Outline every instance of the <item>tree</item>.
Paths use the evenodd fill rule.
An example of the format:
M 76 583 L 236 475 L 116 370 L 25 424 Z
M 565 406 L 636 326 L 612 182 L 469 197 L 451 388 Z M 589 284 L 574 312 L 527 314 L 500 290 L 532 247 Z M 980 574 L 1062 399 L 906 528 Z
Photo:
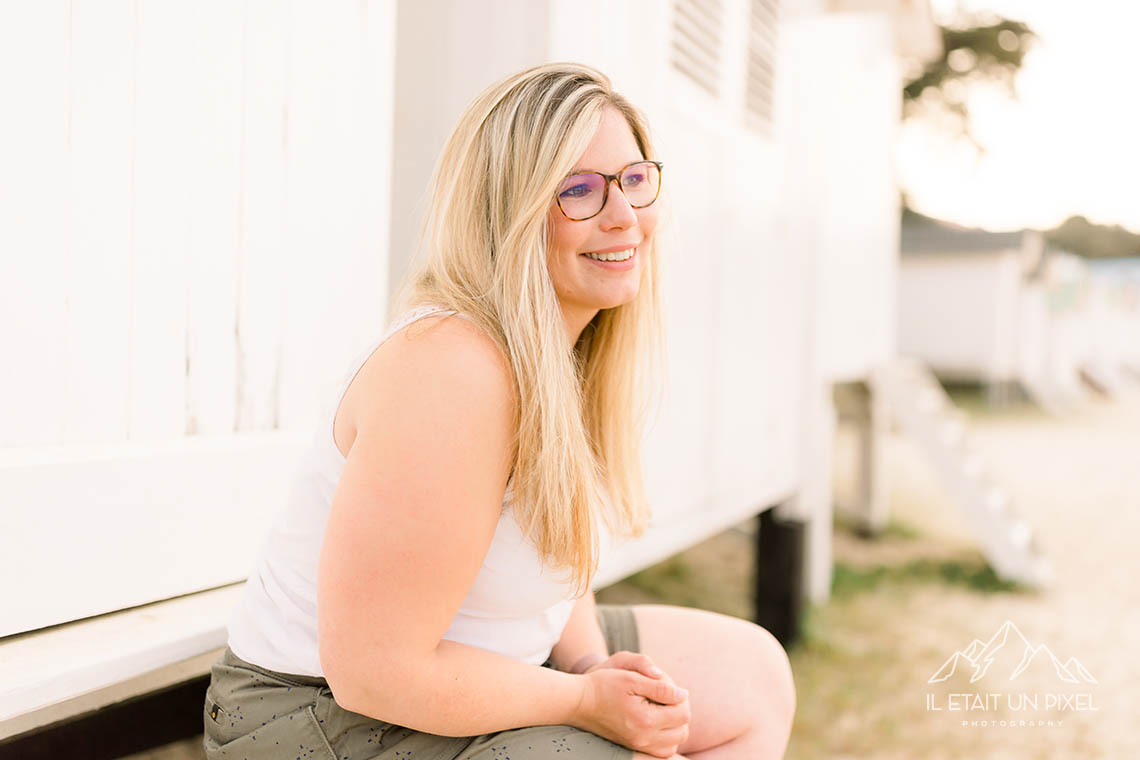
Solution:
M 969 89 L 981 83 L 997 84 L 1004 87 L 1010 98 L 1017 100 L 1015 78 L 1029 49 L 1039 39 L 1034 31 L 1025 23 L 992 15 L 963 16 L 954 24 L 940 27 L 943 49 L 941 57 L 929 63 L 906 83 L 903 90 L 904 118 L 934 119 L 948 117 L 956 134 L 968 138 L 980 154 L 986 151 L 970 132 L 970 116 L 967 102 Z M 1088 258 L 1140 256 L 1140 236 L 1122 227 L 1092 224 L 1084 216 L 1072 216 L 1059 226 L 1044 233 L 1050 244 Z M 904 192 L 902 199 L 904 214 L 909 205 Z
M 1068 218 L 1063 224 L 1045 233 L 1046 238 L 1052 245 L 1088 258 L 1140 257 L 1140 236 L 1118 225 L 1109 226 L 1093 224 L 1084 217 L 1079 215 Z
M 967 95 L 970 87 L 983 82 L 996 83 L 1004 86 L 1012 99 L 1016 99 L 1015 76 L 1021 67 L 1026 53 L 1038 38 L 1029 26 L 1023 22 L 992 16 L 965 17 L 957 24 L 940 27 L 943 46 L 942 56 L 926 65 L 922 72 L 908 81 L 904 87 L 904 118 L 931 117 L 938 113 L 950 115 L 958 133 L 968 138 L 980 153 L 985 149 L 971 134 Z

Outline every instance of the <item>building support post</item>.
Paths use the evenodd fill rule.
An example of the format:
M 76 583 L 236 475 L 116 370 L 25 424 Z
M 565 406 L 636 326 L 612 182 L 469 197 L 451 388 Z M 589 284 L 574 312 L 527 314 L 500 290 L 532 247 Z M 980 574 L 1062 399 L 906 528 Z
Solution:
M 854 391 L 851 395 L 853 406 L 851 412 L 857 427 L 857 478 L 856 501 L 853 508 L 858 520 L 858 530 L 868 536 L 878 535 L 885 529 L 889 519 L 888 472 L 886 465 L 886 446 L 889 429 L 889 420 L 886 400 L 882 389 L 870 382 L 853 384 Z
M 800 635 L 804 600 L 803 575 L 806 529 L 806 525 L 803 521 L 781 519 L 775 515 L 776 510 L 770 508 L 762 512 L 757 518 L 755 550 L 755 622 L 771 632 L 786 649 L 797 641 Z

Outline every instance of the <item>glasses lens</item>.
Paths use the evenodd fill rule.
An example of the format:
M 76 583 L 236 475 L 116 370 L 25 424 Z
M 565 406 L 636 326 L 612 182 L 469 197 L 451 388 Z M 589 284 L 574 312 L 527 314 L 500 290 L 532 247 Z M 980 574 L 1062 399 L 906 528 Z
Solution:
M 655 163 L 643 162 L 629 166 L 621 174 L 621 185 L 626 197 L 632 206 L 640 208 L 652 204 L 657 197 L 660 187 L 660 172 Z
M 563 211 L 570 219 L 582 219 L 592 216 L 600 211 L 605 191 L 604 180 L 600 175 L 592 173 L 584 173 L 571 176 L 564 180 L 558 191 L 558 200 Z

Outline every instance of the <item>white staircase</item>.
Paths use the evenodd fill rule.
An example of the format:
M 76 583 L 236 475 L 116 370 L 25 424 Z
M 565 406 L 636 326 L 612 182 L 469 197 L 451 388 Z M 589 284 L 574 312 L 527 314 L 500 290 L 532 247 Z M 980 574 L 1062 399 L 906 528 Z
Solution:
M 1048 585 L 1052 578 L 1052 567 L 1039 549 L 1031 525 L 1013 512 L 1009 496 L 989 478 L 982 456 L 971 446 L 964 416 L 954 405 L 930 370 L 920 362 L 903 356 L 877 366 L 870 377 L 871 390 L 885 398 L 892 418 L 901 430 L 926 453 L 954 500 L 965 514 L 981 544 L 984 555 L 999 577 L 1037 587 Z
M 1077 390 L 1064 391 L 1038 378 L 1032 378 L 1023 376 L 1018 379 L 1019 384 L 1026 392 L 1033 403 L 1049 414 L 1059 417 L 1072 413 L 1084 400 L 1084 394 Z

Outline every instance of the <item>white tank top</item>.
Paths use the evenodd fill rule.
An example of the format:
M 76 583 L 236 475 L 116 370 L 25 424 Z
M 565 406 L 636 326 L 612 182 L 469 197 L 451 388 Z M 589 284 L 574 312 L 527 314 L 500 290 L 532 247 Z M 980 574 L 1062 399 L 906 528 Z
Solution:
M 318 559 L 333 494 L 346 462 L 333 439 L 333 422 L 338 405 L 355 375 L 381 343 L 404 326 L 431 313 L 457 313 L 431 306 L 412 310 L 396 321 L 381 338 L 358 356 L 346 374 L 333 404 L 326 410 L 312 442 L 299 461 L 288 501 L 267 534 L 228 626 L 228 645 L 239 658 L 278 672 L 323 677 L 318 650 L 316 591 Z M 509 503 L 513 492 L 508 482 L 501 515 L 486 557 L 469 591 L 443 637 L 537 665 L 543 664 L 560 637 L 573 608 L 572 588 L 541 567 L 537 550 L 524 536 Z M 603 521 L 598 520 L 602 557 L 606 557 L 612 542 Z

